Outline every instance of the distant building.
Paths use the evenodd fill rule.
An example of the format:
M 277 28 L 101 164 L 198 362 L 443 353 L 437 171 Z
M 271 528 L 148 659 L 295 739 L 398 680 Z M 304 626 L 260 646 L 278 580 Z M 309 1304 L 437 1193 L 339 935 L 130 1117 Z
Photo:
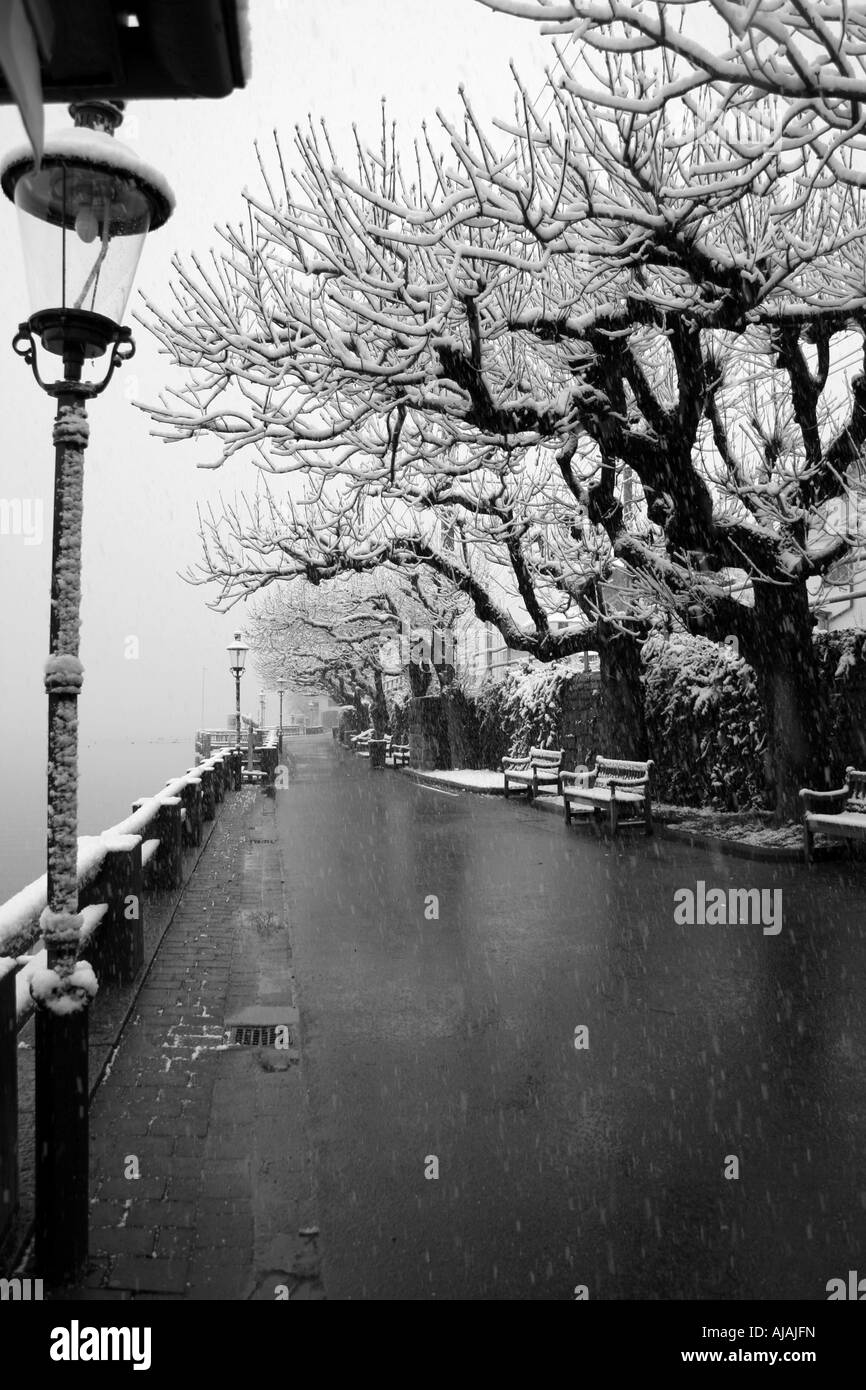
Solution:
M 846 629 L 866 629 L 866 561 L 860 557 L 850 557 L 840 562 L 828 572 L 815 609 L 820 628 L 831 631 Z

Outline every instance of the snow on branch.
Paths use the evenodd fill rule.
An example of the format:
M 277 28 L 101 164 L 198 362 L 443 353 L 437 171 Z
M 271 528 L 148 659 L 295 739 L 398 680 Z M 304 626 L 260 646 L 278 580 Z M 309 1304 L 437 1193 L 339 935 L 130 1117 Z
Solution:
M 171 306 L 146 305 L 145 320 L 170 363 L 173 384 L 148 408 L 158 433 L 174 442 L 211 443 L 206 468 L 243 454 L 259 472 L 256 494 L 202 517 L 203 558 L 190 581 L 217 586 L 221 608 L 288 580 L 313 588 L 383 570 L 438 575 L 513 647 L 548 658 L 553 614 L 637 630 L 661 610 L 707 636 L 756 632 L 754 607 L 825 573 L 839 547 L 824 534 L 827 509 L 859 487 L 866 430 L 862 388 L 850 372 L 866 326 L 866 218 L 854 179 L 841 179 L 827 102 L 842 102 L 838 64 L 854 63 L 852 19 L 834 29 L 830 10 L 779 1 L 719 15 L 743 24 L 733 40 L 706 48 L 716 67 L 689 67 L 689 7 L 582 4 L 514 7 L 588 37 L 578 60 L 564 49 L 541 99 L 515 79 L 514 110 L 485 131 L 465 94 L 463 116 L 403 149 L 385 118 L 377 145 L 357 143 L 352 167 L 339 162 L 324 126 L 296 130 L 291 170 L 278 137 L 271 158 L 258 151 L 262 187 L 245 191 L 243 219 L 220 229 L 220 250 L 176 264 Z M 651 23 L 684 13 L 682 50 L 657 50 Z M 636 589 L 626 613 L 605 601 L 611 579 L 627 572 Z M 315 657 L 317 624 L 308 621 L 302 651 Z M 811 106 L 801 91 L 810 70 L 816 82 Z

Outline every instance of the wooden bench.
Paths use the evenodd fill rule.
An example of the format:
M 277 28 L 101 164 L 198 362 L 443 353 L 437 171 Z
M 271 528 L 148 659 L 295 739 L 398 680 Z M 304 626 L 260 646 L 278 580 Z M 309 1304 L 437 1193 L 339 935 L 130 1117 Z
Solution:
M 504 795 L 507 800 L 509 793 L 509 783 L 515 783 L 522 790 L 527 790 L 530 799 L 536 797 L 542 788 L 554 789 L 557 794 L 561 791 L 560 779 L 563 754 L 562 750 L 543 749 L 532 747 L 528 755 L 521 757 L 506 757 L 502 759 L 502 768 L 504 776 Z
M 651 785 L 653 761 L 622 760 L 610 759 L 598 756 L 593 771 L 564 772 L 561 777 L 565 822 L 570 825 L 574 806 L 589 806 L 597 813 L 607 807 L 611 834 L 615 835 L 622 820 L 621 810 L 630 812 L 627 822 L 642 821 L 648 834 L 652 834 Z
M 354 752 L 364 755 L 369 756 L 369 750 L 368 745 L 374 734 L 373 728 L 370 728 L 356 735 L 350 736 L 350 743 Z
M 812 861 L 814 833 L 819 832 L 832 838 L 852 840 L 866 840 L 866 771 L 848 766 L 846 770 L 846 783 L 839 790 L 821 791 L 801 788 L 799 795 L 803 803 L 804 858 L 807 864 Z
M 405 766 L 409 764 L 410 748 L 408 744 L 404 745 L 396 743 L 392 738 L 385 757 L 391 757 L 393 766 Z

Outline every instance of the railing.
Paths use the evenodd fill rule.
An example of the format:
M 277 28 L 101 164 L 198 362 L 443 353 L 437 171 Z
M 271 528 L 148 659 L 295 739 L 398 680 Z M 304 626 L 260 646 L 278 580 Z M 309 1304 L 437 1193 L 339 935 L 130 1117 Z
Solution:
M 212 820 L 228 789 L 241 789 L 242 760 L 234 750 L 220 750 L 164 787 L 157 795 L 134 802 L 131 815 L 97 836 L 78 839 L 78 910 L 83 914 L 82 951 L 101 983 L 130 984 L 143 965 L 145 900 L 148 893 L 179 888 L 183 881 L 183 853 L 202 844 L 204 821 Z M 40 917 L 46 907 L 47 884 L 45 875 L 0 906 L 0 1247 L 11 1231 L 19 1205 L 17 1036 L 36 1007 L 30 995 L 30 978 L 47 965 L 47 950 L 40 948 L 41 934 Z
M 195 737 L 195 748 L 196 756 L 206 759 L 221 749 L 236 749 L 238 745 L 237 731 L 233 728 L 197 730 Z M 262 748 L 277 747 L 279 729 L 275 727 L 256 727 L 252 730 L 253 744 L 253 767 L 260 767 L 259 753 Z M 242 733 L 240 748 L 246 755 L 250 735 L 250 731 L 246 728 Z M 284 727 L 284 733 L 289 731 Z

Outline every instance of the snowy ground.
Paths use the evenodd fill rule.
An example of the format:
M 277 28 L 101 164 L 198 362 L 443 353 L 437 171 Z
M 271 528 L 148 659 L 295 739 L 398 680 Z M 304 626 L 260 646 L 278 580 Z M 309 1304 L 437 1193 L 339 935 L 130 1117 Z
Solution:
M 656 820 L 696 834 L 706 835 L 723 840 L 733 840 L 765 848 L 802 848 L 802 826 L 794 822 L 778 826 L 773 824 L 771 813 L 750 811 L 725 813 L 711 809 L 682 806 L 665 803 L 654 803 L 653 813 Z M 412 775 L 419 779 L 448 784 L 478 792 L 503 793 L 503 778 L 501 772 L 484 769 L 461 769 L 422 771 L 412 769 Z M 545 795 L 543 799 L 546 805 L 562 806 L 561 798 Z
M 420 779 L 446 782 L 480 791 L 503 792 L 503 773 L 483 769 L 461 769 L 426 772 L 412 769 L 412 775 Z
M 659 820 L 685 830 L 722 839 L 731 839 L 761 847 L 784 848 L 802 848 L 802 825 L 795 821 L 776 826 L 772 820 L 772 813 L 749 811 L 724 813 L 712 809 L 688 807 L 659 803 L 654 806 L 654 813 Z

